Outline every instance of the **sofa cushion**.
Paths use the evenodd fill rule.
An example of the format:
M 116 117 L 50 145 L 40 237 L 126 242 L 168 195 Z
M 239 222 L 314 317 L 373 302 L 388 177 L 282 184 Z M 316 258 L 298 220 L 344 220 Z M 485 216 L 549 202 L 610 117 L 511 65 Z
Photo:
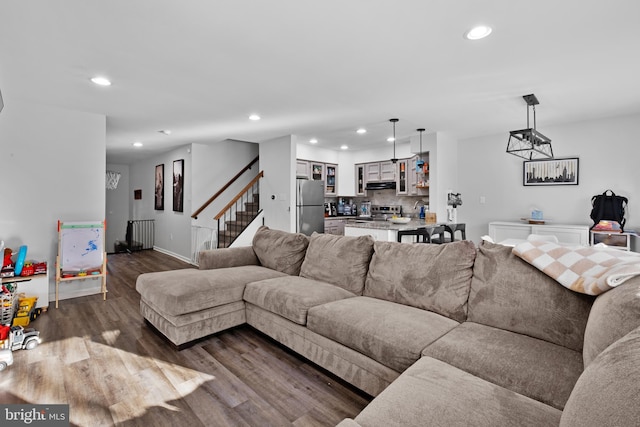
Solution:
M 198 258 L 198 266 L 200 270 L 251 265 L 260 265 L 260 262 L 251 246 L 243 246 L 245 247 L 226 248 L 222 248 L 200 251 Z
M 305 325 L 307 321 L 307 313 L 310 308 L 321 304 L 346 298 L 355 297 L 353 293 L 336 286 L 296 276 L 289 276 L 280 278 L 268 279 L 250 283 L 246 286 L 243 299 L 257 306 L 286 318 L 301 325 Z
M 611 344 L 632 330 L 640 325 L 640 278 L 634 278 L 621 285 L 597 297 L 590 312 L 585 332 L 584 349 L 583 354 L 585 368 L 589 365 L 595 357 Z
M 585 370 L 577 382 L 566 405 L 561 418 L 560 427 L 640 426 L 640 328 L 636 328 L 602 352 Z
M 485 241 L 480 245 L 474 265 L 468 308 L 468 320 L 479 323 L 539 338 L 578 351 L 582 350 L 586 323 L 594 297 L 576 293 L 563 287 L 554 280 L 514 255 L 511 247 L 490 243 Z
M 477 377 L 445 363 L 428 357 L 423 357 L 411 366 L 368 405 L 355 419 L 358 425 L 365 427 L 377 426 L 394 427 L 464 427 L 529 426 L 534 427 L 557 426 L 560 419 L 561 411 Z
M 363 295 L 377 298 L 436 312 L 460 322 L 466 319 L 469 291 L 476 252 L 474 244 L 469 241 L 459 241 L 444 245 L 414 244 L 405 244 L 394 242 L 375 242 L 374 251 L 366 281 Z
M 369 236 L 360 236 L 356 237 L 314 233 L 310 238 L 306 256 L 302 265 L 300 275 L 307 278 L 333 284 L 361 296 L 373 250 L 373 238 Z
M 456 326 L 458 322 L 432 312 L 387 301 L 366 297 L 355 297 L 320 305 L 309 309 L 307 323 L 307 327 L 312 331 L 357 351 L 398 372 L 402 372 L 420 357 L 421 351 L 430 343 L 437 339 Z
M 421 354 L 441 360 L 467 372 L 491 382 L 559 409 L 563 407 L 569 396 L 574 385 L 582 371 L 583 366 L 581 353 L 542 340 L 511 332 L 470 322 L 465 322 L 427 347 Z
M 285 274 L 262 266 L 244 266 L 207 270 L 185 269 L 141 274 L 136 280 L 136 289 L 144 300 L 156 310 L 162 314 L 177 316 L 202 310 L 233 302 L 242 301 L 245 284 L 255 281 L 270 278 L 286 276 Z
M 298 275 L 305 255 L 308 244 L 308 237 L 299 233 L 291 233 L 279 230 L 273 230 L 261 225 L 254 236 L 252 245 L 255 253 L 261 264 L 265 267 L 291 275 Z

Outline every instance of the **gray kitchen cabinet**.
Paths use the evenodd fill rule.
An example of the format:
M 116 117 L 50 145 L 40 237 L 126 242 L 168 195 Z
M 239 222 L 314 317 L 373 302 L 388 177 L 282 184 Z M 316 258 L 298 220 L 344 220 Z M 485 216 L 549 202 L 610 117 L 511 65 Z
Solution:
M 366 164 L 355 164 L 355 195 L 358 196 L 367 196 L 366 185 L 367 181 L 366 172 Z

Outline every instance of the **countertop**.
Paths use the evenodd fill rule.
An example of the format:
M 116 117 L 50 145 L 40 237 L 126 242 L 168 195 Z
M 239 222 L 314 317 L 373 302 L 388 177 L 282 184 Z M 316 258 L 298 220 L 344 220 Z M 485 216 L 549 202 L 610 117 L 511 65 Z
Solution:
M 417 219 L 411 219 L 411 221 L 405 224 L 396 224 L 389 221 L 371 221 L 350 219 L 345 222 L 345 227 L 350 227 L 370 229 L 376 229 L 400 231 L 403 230 L 412 230 L 425 227 L 433 227 L 439 225 L 435 223 L 426 223 L 425 220 Z
M 353 215 L 342 215 L 338 216 L 334 216 L 324 217 L 325 220 L 352 220 L 357 219 L 357 216 Z

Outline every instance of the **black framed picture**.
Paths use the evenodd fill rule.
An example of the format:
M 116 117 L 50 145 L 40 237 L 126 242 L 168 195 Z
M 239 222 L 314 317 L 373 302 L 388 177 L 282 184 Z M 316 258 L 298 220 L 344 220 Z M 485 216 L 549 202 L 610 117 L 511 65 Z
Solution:
M 184 160 L 180 159 L 173 162 L 173 211 L 179 212 L 183 212 L 184 192 Z
M 160 164 L 155 167 L 155 191 L 154 189 L 155 197 L 155 205 L 154 203 L 155 210 L 164 210 L 164 164 Z
M 561 159 L 552 159 L 525 161 L 523 163 L 523 186 L 542 186 L 565 185 L 578 185 L 579 181 L 579 158 L 563 158 Z

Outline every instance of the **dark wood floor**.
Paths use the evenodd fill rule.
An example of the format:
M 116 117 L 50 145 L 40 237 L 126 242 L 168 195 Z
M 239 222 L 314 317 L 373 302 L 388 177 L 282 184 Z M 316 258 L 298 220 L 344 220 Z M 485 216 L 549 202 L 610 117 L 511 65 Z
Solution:
M 69 404 L 71 424 L 83 426 L 111 425 L 172 426 L 333 426 L 346 417 L 354 417 L 369 402 L 370 398 L 250 327 L 242 326 L 215 335 L 179 353 L 147 327 L 139 313 L 139 296 L 135 289 L 135 279 L 140 273 L 192 267 L 172 257 L 153 251 L 108 255 L 108 296 L 105 302 L 100 295 L 61 301 L 59 310 L 53 306 L 31 325 L 40 331 L 43 342 L 37 349 L 14 351 L 15 364 L 0 374 L 0 403 Z

